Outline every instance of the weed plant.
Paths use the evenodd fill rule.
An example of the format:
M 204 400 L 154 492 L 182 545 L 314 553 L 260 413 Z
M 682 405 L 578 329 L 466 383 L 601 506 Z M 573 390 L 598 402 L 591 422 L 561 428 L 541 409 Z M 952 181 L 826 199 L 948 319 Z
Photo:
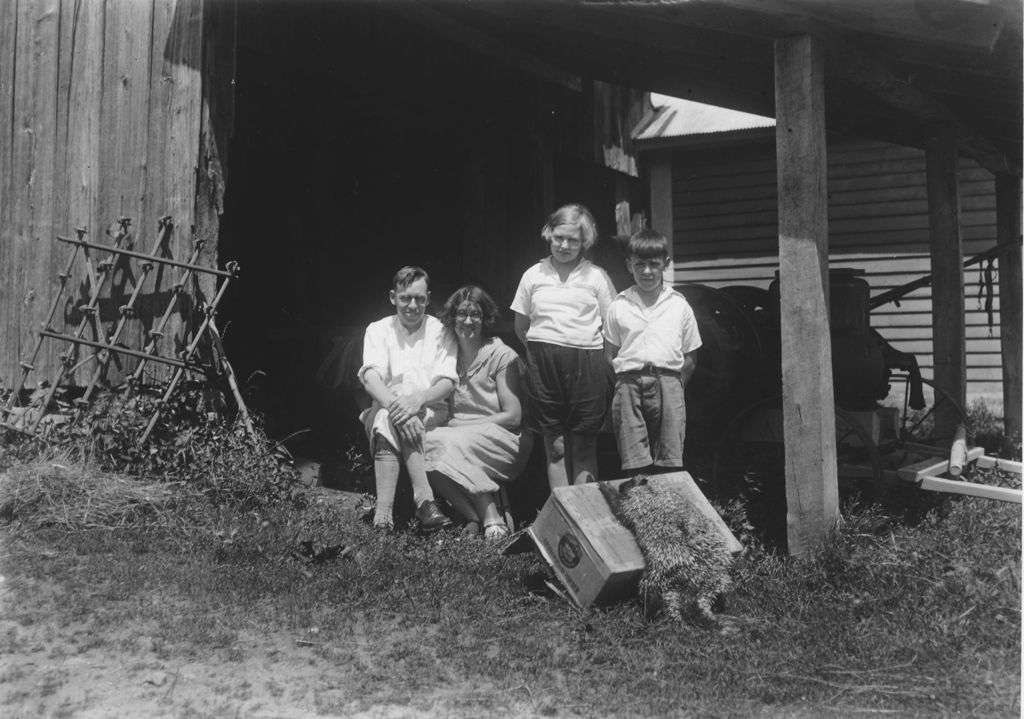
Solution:
M 301 503 L 304 499 L 286 450 L 266 437 L 257 419 L 254 435 L 250 436 L 240 421 L 228 418 L 211 393 L 201 383 L 181 387 L 165 405 L 160 418 L 145 444 L 139 442 L 161 401 L 157 387 L 132 394 L 105 392 L 93 402 L 86 416 L 77 422 L 57 425 L 47 434 L 47 443 L 10 432 L 0 447 L 0 468 L 14 462 L 55 455 L 97 470 L 136 477 L 146 481 L 179 482 L 203 493 L 215 504 L 250 508 L 283 502 Z

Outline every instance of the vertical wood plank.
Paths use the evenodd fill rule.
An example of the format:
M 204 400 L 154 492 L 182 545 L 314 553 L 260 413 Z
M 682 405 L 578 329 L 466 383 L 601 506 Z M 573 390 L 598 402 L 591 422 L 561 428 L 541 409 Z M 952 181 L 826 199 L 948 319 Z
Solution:
M 966 350 L 964 280 L 957 166 L 957 143 L 955 127 L 943 124 L 928 126 L 925 133 L 926 177 L 928 200 L 931 263 L 933 276 L 932 291 L 933 345 L 934 351 L 934 381 L 963 407 L 966 403 Z M 960 420 L 956 410 L 947 403 L 936 407 L 935 437 L 952 439 L 954 427 Z
M 775 42 L 776 130 L 778 171 L 783 412 L 786 465 L 787 527 L 789 552 L 799 556 L 814 550 L 838 520 L 838 489 L 835 438 L 835 415 L 832 380 L 828 308 L 828 240 L 825 123 L 824 118 L 824 63 L 822 50 L 817 39 L 806 35 L 779 39 Z
M 19 378 L 17 343 L 15 338 L 14 283 L 16 269 L 14 262 L 14 231 L 12 221 L 13 191 L 13 152 L 15 133 L 14 113 L 15 63 L 19 14 L 18 0 L 0 0 L 0 388 L 12 386 Z
M 54 170 L 57 185 L 60 189 L 55 215 L 56 233 L 71 237 L 76 227 L 84 227 L 90 232 L 89 239 L 99 230 L 96 207 L 99 176 L 100 112 L 101 107 L 104 3 L 83 3 L 72 0 L 61 0 L 60 73 L 58 104 L 58 149 Z M 65 300 L 74 295 L 85 279 L 85 265 L 79 261 L 73 269 L 74 274 L 65 290 Z M 51 266 L 51 277 L 64 270 L 67 257 L 73 252 L 67 245 L 55 246 L 54 266 Z M 46 365 L 54 369 L 59 347 L 58 343 L 47 342 Z M 55 329 L 67 331 L 71 328 L 62 325 L 73 318 L 66 312 L 55 317 Z M 56 292 L 58 285 L 54 283 L 51 291 Z M 82 378 L 80 373 L 73 380 Z
M 670 257 L 674 258 L 675 254 L 674 247 L 675 242 L 674 233 L 672 184 L 673 180 L 671 151 L 666 150 L 651 153 L 649 175 L 651 218 L 651 227 L 666 237 L 669 242 Z M 671 282 L 679 281 L 676 277 L 676 271 L 673 264 L 671 277 L 667 279 Z
M 145 252 L 150 252 L 157 234 L 157 222 L 161 216 L 170 215 L 174 224 L 166 255 L 181 261 L 188 261 L 191 248 L 191 231 L 194 224 L 196 182 L 202 101 L 201 57 L 203 32 L 202 21 L 202 0 L 168 0 L 154 5 L 147 150 L 146 194 L 140 238 Z M 171 297 L 170 288 L 179 272 L 157 264 L 147 281 L 140 305 L 140 320 L 133 328 L 130 342 L 144 344 L 143 333 L 163 312 Z M 165 336 L 158 354 L 166 354 L 187 341 L 182 314 L 188 312 L 187 303 L 183 303 L 165 329 Z M 166 367 L 153 365 L 146 368 L 150 376 L 165 378 L 170 374 Z
M 200 263 L 209 266 L 217 266 L 220 222 L 220 216 L 223 212 L 228 173 L 228 146 L 234 122 L 234 85 L 237 36 L 236 6 L 234 2 L 219 2 L 204 0 L 202 10 L 202 50 L 201 83 L 202 104 L 198 142 L 199 149 L 194 228 L 194 238 L 204 240 L 206 244 Z M 203 276 L 200 282 L 200 290 L 207 299 L 214 297 L 215 283 L 212 278 Z
M 1022 348 L 1024 341 L 1022 330 L 1022 262 L 1021 238 L 1022 185 L 1020 176 L 996 175 L 997 240 L 1001 248 L 998 262 L 999 292 L 1000 335 L 1002 355 L 1002 370 L 1005 444 L 1003 448 L 1004 456 L 1009 456 L 1021 442 L 1022 432 L 1022 397 L 1024 393 L 1022 385 Z
M 15 344 L 17 357 L 30 353 L 35 341 L 38 322 L 48 308 L 49 268 L 54 242 L 54 180 L 53 173 L 56 139 L 59 25 L 59 0 L 41 0 L 22 3 L 19 7 L 12 120 L 13 132 L 11 166 L 10 221 L 13 234 L 12 260 L 15 270 L 12 280 L 12 308 L 16 318 L 8 336 Z
M 145 215 L 145 202 L 148 161 L 148 139 L 150 106 L 151 52 L 154 0 L 108 0 L 106 5 L 102 81 L 99 198 L 99 226 L 93 233 L 93 240 L 109 242 L 98 230 L 109 227 L 121 216 L 132 218 L 131 233 L 127 246 L 138 251 L 147 251 L 146 242 L 155 226 Z M 126 301 L 139 274 L 138 265 L 133 261 L 118 260 L 107 286 L 108 299 L 102 302 L 100 315 L 106 330 L 111 331 L 119 319 L 117 308 Z M 116 383 L 120 378 L 119 368 L 126 360 L 115 356 L 107 377 Z M 137 346 L 137 336 L 127 335 L 121 340 Z

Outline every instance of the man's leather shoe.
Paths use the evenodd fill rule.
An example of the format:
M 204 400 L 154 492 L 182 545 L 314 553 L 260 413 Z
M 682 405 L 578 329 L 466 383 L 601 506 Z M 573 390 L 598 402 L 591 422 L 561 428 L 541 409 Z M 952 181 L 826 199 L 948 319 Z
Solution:
M 432 531 L 451 526 L 452 522 L 448 517 L 444 515 L 433 500 L 426 500 L 416 509 L 415 516 L 419 521 L 422 529 L 426 531 Z

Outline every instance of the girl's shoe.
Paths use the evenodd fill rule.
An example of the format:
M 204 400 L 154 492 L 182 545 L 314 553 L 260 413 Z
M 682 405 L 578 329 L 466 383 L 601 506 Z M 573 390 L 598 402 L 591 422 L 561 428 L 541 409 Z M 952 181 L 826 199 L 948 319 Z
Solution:
M 484 536 L 487 541 L 500 541 L 509 537 L 511 533 L 503 521 L 497 523 L 485 524 L 484 531 Z

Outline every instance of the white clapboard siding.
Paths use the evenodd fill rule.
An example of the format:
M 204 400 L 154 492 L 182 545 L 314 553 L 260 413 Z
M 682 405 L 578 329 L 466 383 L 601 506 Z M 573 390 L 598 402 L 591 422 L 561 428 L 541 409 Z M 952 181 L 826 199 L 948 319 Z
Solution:
M 774 145 L 743 145 L 731 150 L 677 151 L 673 159 L 674 281 L 691 282 L 717 287 L 746 284 L 767 289 L 777 270 L 777 199 Z M 924 151 L 874 141 L 833 141 L 828 148 L 830 266 L 863 269 L 873 297 L 930 273 L 927 196 Z M 1001 360 L 999 336 L 998 275 L 994 274 L 991 324 L 980 294 L 981 264 L 965 271 L 968 398 L 983 398 L 991 405 L 1001 405 Z M 926 378 L 933 376 L 931 290 L 927 287 L 914 290 L 896 305 L 891 303 L 872 311 L 872 324 L 895 348 L 915 354 Z M 995 245 L 995 195 L 992 175 L 965 158 L 960 163 L 960 206 L 965 260 Z

